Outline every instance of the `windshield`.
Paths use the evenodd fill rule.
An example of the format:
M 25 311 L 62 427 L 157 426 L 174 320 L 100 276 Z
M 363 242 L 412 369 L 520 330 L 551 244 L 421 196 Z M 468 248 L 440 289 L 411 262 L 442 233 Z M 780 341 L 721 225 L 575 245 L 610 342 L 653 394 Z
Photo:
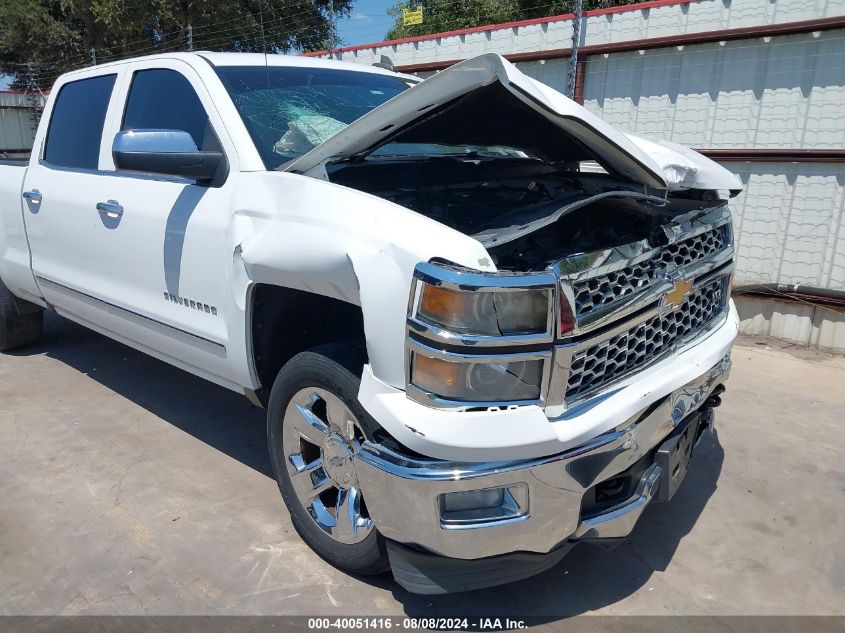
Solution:
M 267 168 L 274 169 L 302 155 L 338 132 L 350 123 L 409 87 L 410 83 L 397 77 L 369 72 L 299 67 L 254 67 L 217 67 L 216 70 L 233 101 Z

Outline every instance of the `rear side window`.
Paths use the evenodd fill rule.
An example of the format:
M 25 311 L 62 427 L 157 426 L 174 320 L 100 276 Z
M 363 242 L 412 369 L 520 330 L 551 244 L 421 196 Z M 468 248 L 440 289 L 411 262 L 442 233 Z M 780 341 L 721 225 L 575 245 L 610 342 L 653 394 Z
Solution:
M 181 130 L 189 133 L 200 151 L 221 151 L 220 145 L 211 127 L 207 114 L 190 82 L 180 72 L 164 69 L 141 70 L 134 74 L 123 119 L 122 130 L 141 129 L 158 129 Z
M 60 90 L 53 109 L 47 135 L 44 158 L 49 164 L 65 167 L 92 169 L 97 169 L 101 141 L 106 114 L 116 75 L 112 74 L 67 83 Z

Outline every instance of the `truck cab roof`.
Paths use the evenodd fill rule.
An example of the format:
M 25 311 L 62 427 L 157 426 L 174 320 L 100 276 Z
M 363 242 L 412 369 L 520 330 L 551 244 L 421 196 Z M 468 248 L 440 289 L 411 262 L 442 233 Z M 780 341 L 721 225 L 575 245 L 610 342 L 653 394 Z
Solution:
M 230 52 L 194 51 L 192 52 L 173 52 L 129 58 L 88 67 L 68 72 L 63 76 L 76 78 L 95 72 L 99 73 L 104 69 L 118 67 L 139 61 L 146 61 L 179 59 L 194 65 L 202 64 L 214 67 L 237 66 L 243 67 L 256 66 L 311 68 L 334 69 L 397 76 L 417 82 L 421 79 L 415 76 L 391 71 L 380 67 L 326 59 L 295 55 Z

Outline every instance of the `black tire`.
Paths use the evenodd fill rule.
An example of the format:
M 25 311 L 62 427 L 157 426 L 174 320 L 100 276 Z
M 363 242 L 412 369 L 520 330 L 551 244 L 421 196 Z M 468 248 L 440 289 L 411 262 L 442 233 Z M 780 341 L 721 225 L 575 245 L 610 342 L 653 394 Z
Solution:
M 362 541 L 353 544 L 341 543 L 318 527 L 294 490 L 286 463 L 283 431 L 285 412 L 291 400 L 300 390 L 311 387 L 318 387 L 338 397 L 354 415 L 360 423 L 368 417 L 357 399 L 365 353 L 362 342 L 328 344 L 296 355 L 280 371 L 273 385 L 268 405 L 267 430 L 269 450 L 273 469 L 281 494 L 290 514 L 294 527 L 303 540 L 322 558 L 332 565 L 347 572 L 365 575 L 385 573 L 389 568 L 384 540 L 375 527 Z
M 16 300 L 4 284 L 0 281 L 0 352 L 10 351 L 35 344 L 40 340 L 43 327 L 43 310 L 20 300 Z M 25 312 L 20 312 L 18 304 L 25 305 L 27 309 Z

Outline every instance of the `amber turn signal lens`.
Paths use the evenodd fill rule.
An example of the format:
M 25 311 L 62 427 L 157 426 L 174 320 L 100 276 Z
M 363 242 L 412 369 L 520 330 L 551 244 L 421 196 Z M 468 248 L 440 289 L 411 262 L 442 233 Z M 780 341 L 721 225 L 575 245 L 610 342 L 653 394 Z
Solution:
M 476 402 L 521 401 L 539 399 L 543 370 L 542 361 L 538 360 L 491 362 L 451 361 L 434 358 L 415 353 L 412 357 L 411 383 L 424 391 L 450 400 Z
M 457 309 L 461 307 L 460 293 L 446 288 L 425 284 L 423 290 L 419 308 L 421 313 L 434 318 L 443 318 L 452 315 Z
M 419 385 L 448 387 L 450 389 L 454 388 L 462 377 L 466 369 L 459 364 L 416 354 L 414 358 L 413 372 L 415 380 Z
M 424 284 L 422 292 L 418 313 L 427 320 L 454 331 L 488 335 L 499 335 L 499 331 L 496 326 L 495 311 L 493 304 L 493 294 L 488 292 L 476 292 L 455 290 L 428 284 Z

